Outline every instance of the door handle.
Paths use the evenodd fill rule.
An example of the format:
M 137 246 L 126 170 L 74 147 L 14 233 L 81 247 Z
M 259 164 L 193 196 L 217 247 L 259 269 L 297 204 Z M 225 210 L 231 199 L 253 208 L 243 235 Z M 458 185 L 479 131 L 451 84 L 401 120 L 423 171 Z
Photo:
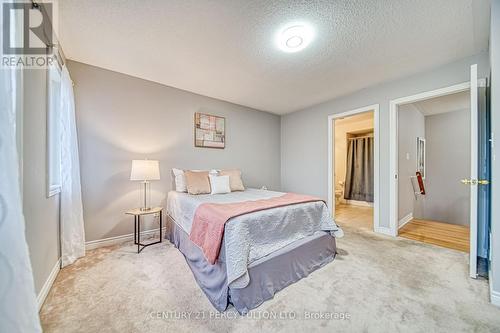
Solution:
M 468 179 L 462 179 L 461 182 L 462 184 L 467 185 L 488 185 L 490 182 L 488 180 L 484 180 Z

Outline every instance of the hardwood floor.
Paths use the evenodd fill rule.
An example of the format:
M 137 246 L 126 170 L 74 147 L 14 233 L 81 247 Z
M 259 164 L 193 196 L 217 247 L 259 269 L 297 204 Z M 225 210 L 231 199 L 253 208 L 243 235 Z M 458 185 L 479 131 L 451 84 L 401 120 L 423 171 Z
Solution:
M 469 227 L 467 226 L 456 225 L 434 221 L 413 219 L 405 225 L 399 230 L 399 236 L 406 238 L 440 246 L 457 250 L 464 252 L 469 252 Z
M 349 205 L 341 204 L 336 205 L 335 220 L 340 226 L 351 226 L 364 229 L 366 230 L 373 231 L 373 207 L 365 207 Z
M 456 250 L 464 252 L 469 252 L 469 227 L 428 220 L 413 219 L 405 225 L 399 230 L 399 236 L 405 238 Z M 336 205 L 335 221 L 341 226 L 349 226 L 371 231 L 373 230 L 373 208 L 369 207 L 363 207 L 339 204 L 341 205 Z

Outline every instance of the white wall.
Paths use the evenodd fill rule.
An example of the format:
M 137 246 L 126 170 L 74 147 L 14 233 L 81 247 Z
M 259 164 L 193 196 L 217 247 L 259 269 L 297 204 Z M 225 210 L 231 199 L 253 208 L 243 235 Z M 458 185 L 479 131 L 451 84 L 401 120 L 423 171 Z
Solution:
M 328 193 L 328 115 L 347 111 L 373 104 L 380 104 L 380 226 L 389 228 L 389 186 L 390 182 L 389 163 L 389 101 L 393 99 L 440 88 L 464 82 L 469 80 L 470 64 L 478 63 L 479 77 L 486 77 L 489 72 L 489 64 L 487 52 L 433 69 L 426 72 L 385 83 L 296 112 L 282 116 L 281 122 L 281 177 L 283 190 L 311 194 L 327 199 Z
M 133 218 L 123 215 L 126 210 L 139 206 L 140 202 L 139 184 L 129 181 L 131 160 L 146 158 L 160 160 L 161 180 L 152 183 L 152 205 L 163 204 L 172 183 L 170 171 L 172 167 L 187 169 L 242 168 L 244 184 L 253 187 L 266 186 L 270 189 L 280 190 L 280 116 L 233 104 L 92 66 L 69 61 L 70 73 L 75 84 L 75 93 L 80 155 L 86 241 L 96 240 L 133 233 Z M 226 149 L 194 148 L 194 112 L 203 112 L 226 117 Z
M 371 113 L 352 116 L 341 119 L 333 120 L 335 128 L 335 177 L 334 190 L 341 180 L 345 182 L 347 153 L 347 133 L 355 131 L 366 130 L 373 130 L 374 126 L 374 115 L 372 111 Z M 335 200 L 334 196 L 333 200 Z
M 470 188 L 460 183 L 460 179 L 470 178 L 470 110 L 466 109 L 440 114 L 425 116 L 426 150 L 426 192 L 424 204 L 424 219 L 446 222 L 451 224 L 470 225 Z
M 421 137 L 425 138 L 425 120 L 423 114 L 412 104 L 401 105 L 398 109 L 398 200 L 398 220 L 401 220 L 410 214 L 416 218 L 420 217 L 421 211 L 421 206 L 423 198 L 420 197 L 416 200 L 412 183 L 411 177 L 415 176 L 417 167 L 416 152 L 416 143 L 417 137 Z

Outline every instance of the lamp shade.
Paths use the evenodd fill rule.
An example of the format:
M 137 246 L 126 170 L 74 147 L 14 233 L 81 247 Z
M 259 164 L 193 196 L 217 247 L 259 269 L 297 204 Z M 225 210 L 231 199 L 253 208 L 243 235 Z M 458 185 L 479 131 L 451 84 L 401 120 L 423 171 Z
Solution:
M 156 180 L 160 180 L 159 161 L 155 160 L 133 160 L 132 163 L 131 173 L 130 180 L 135 181 L 143 181 Z

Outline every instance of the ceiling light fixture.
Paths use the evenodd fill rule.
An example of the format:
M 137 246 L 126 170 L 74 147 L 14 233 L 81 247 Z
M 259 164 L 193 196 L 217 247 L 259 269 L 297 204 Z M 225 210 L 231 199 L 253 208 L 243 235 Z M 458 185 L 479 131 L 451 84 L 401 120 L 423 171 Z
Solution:
M 289 53 L 297 52 L 302 50 L 306 48 L 314 38 L 314 29 L 309 25 L 305 23 L 296 23 L 290 23 L 285 26 L 277 33 L 276 38 L 276 42 L 278 47 L 283 51 Z

